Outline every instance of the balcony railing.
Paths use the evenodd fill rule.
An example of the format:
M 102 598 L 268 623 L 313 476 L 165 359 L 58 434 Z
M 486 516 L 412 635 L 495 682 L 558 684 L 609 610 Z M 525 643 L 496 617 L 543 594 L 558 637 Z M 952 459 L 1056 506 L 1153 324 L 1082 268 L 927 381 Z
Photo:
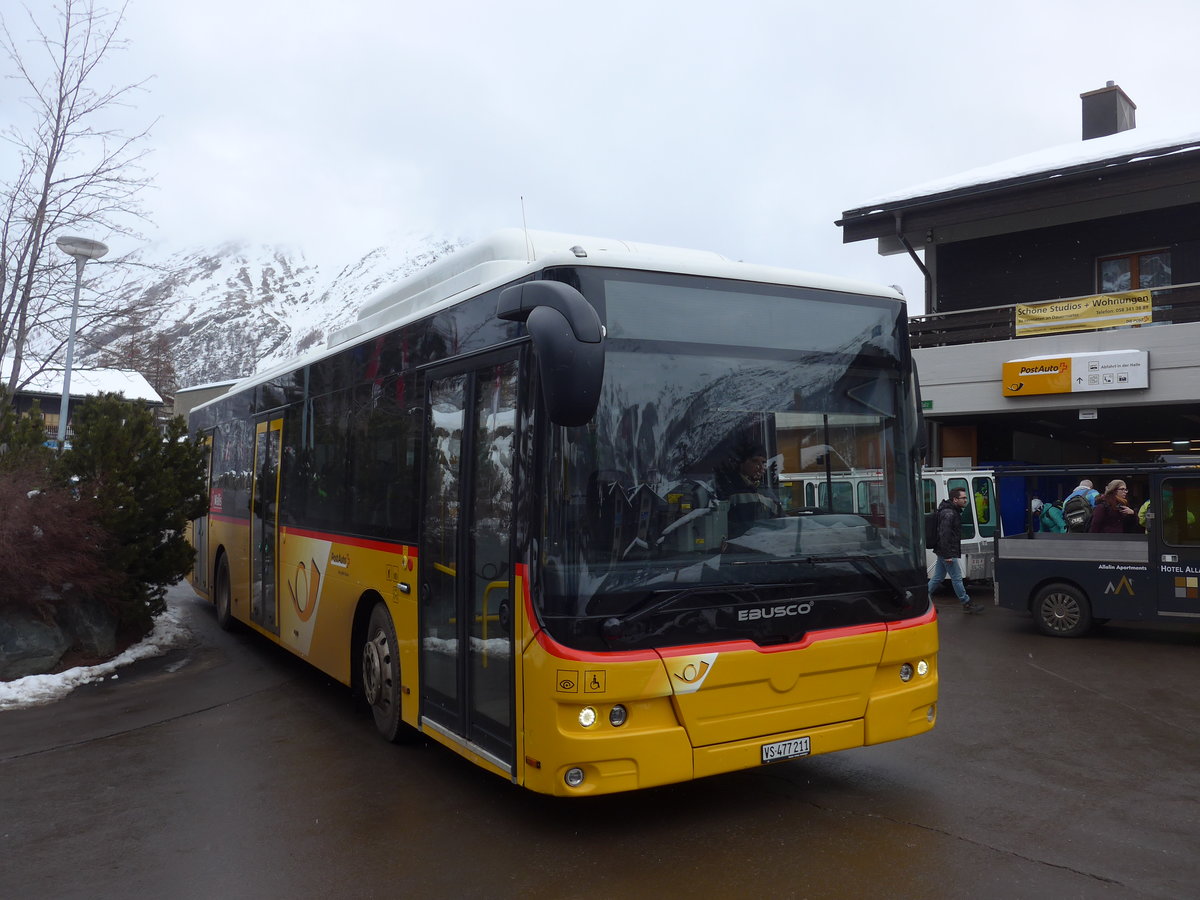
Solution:
M 923 348 L 1012 339 L 1016 338 L 1015 317 L 1015 305 L 914 316 L 909 319 L 910 345 L 915 348 Z M 1149 327 L 1160 325 L 1200 322 L 1200 282 L 1151 289 L 1152 309 L 1152 321 L 1145 325 L 1116 327 Z M 1059 333 L 1106 329 L 1072 328 Z M 1084 297 L 1057 298 L 1052 302 L 1064 302 Z

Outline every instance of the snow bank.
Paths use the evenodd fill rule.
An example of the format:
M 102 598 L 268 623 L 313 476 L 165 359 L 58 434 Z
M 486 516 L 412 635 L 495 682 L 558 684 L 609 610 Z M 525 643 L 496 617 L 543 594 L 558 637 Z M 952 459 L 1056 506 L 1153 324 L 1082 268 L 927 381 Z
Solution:
M 9 682 L 0 682 L 0 711 L 49 703 L 62 698 L 79 686 L 108 678 L 118 679 L 117 669 L 139 660 L 161 655 L 170 650 L 183 645 L 190 639 L 191 633 L 183 622 L 181 611 L 169 607 L 166 611 L 156 619 L 154 627 L 145 639 L 107 662 L 92 667 L 76 667 L 57 674 L 29 676 Z

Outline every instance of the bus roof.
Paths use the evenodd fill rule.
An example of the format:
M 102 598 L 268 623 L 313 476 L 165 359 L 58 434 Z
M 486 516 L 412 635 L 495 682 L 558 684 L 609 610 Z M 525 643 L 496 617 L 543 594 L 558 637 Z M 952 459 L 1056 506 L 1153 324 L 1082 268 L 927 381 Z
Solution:
M 357 321 L 329 334 L 328 345 L 331 349 L 384 326 L 394 327 L 465 291 L 481 292 L 551 266 L 599 266 L 658 271 L 800 286 L 902 299 L 894 290 L 848 279 L 732 261 L 712 251 L 695 250 L 587 236 L 510 228 L 501 230 L 476 243 L 460 249 L 368 299 L 360 309 Z
M 904 303 L 904 298 L 892 288 L 841 277 L 734 261 L 713 252 L 578 235 L 511 228 L 499 230 L 479 242 L 463 247 L 389 287 L 380 290 L 363 303 L 355 322 L 329 333 L 326 346 L 271 365 L 237 382 L 228 390 L 231 394 L 322 358 L 343 345 L 383 333 L 444 306 L 452 305 L 465 294 L 475 295 L 554 266 L 593 266 L 667 272 L 800 287 L 881 297 Z

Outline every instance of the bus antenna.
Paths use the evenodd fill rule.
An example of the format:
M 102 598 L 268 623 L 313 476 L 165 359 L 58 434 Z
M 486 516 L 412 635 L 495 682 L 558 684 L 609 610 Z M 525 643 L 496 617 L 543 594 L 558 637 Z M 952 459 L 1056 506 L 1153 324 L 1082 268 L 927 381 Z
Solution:
M 525 236 L 527 255 L 527 263 L 533 262 L 533 252 L 531 244 L 526 220 L 525 205 L 523 195 L 519 195 L 522 217 L 522 223 Z

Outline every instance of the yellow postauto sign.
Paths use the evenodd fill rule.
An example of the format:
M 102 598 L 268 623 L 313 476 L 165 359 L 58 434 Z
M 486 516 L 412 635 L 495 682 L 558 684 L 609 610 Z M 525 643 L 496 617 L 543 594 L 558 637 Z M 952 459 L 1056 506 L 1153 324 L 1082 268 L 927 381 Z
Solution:
M 1122 326 L 1146 324 L 1152 322 L 1152 300 L 1150 290 L 1142 290 L 1015 306 L 1015 336 L 1021 337 L 1030 335 L 1092 330 Z
M 1002 366 L 1002 393 L 1010 397 L 1047 394 L 1053 394 L 1148 388 L 1148 352 L 1143 350 L 1116 350 L 1021 359 L 1004 362 Z

